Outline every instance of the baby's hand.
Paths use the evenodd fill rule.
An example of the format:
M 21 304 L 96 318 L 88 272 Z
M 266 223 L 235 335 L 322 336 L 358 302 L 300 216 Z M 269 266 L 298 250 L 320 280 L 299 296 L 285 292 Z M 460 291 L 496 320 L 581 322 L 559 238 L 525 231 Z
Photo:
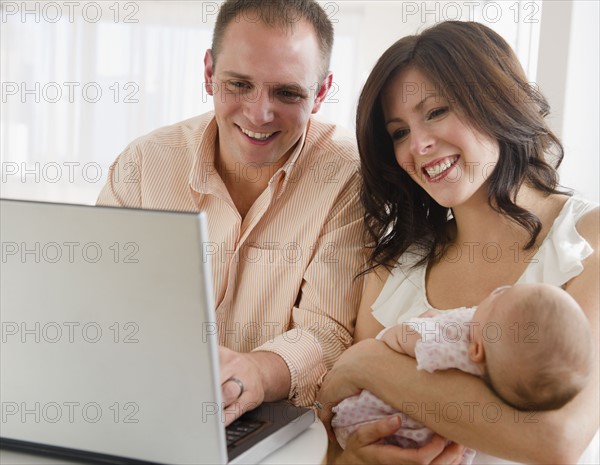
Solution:
M 408 355 L 414 358 L 415 356 L 415 347 L 418 341 L 420 341 L 421 337 L 420 333 L 416 329 L 414 323 L 402 323 L 384 330 L 378 337 L 379 339 L 383 340 L 385 344 L 393 350 L 399 353 Z
M 406 352 L 400 342 L 403 338 L 402 331 L 403 331 L 402 324 L 401 324 L 391 327 L 384 331 L 380 338 L 385 344 L 393 350 L 399 353 L 405 354 Z

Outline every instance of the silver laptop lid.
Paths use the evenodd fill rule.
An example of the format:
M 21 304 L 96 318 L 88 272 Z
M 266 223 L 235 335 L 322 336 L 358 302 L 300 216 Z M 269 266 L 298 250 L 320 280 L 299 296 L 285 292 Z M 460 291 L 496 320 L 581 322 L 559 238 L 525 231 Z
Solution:
M 43 444 L 160 463 L 227 463 L 225 440 L 220 415 L 220 388 L 218 384 L 217 342 L 213 333 L 204 326 L 214 318 L 210 264 L 201 244 L 207 237 L 205 216 L 198 214 L 148 211 L 0 200 L 2 257 L 0 277 L 2 344 L 0 364 L 0 392 L 2 407 L 2 438 Z

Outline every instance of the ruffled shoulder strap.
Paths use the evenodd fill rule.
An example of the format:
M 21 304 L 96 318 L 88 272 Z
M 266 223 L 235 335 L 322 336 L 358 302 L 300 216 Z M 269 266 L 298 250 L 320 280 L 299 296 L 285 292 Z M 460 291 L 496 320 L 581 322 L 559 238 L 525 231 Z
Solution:
M 400 263 L 395 266 L 387 280 L 380 294 L 372 306 L 374 317 L 385 327 L 392 326 L 417 316 L 429 309 L 425 296 L 424 282 L 426 266 L 413 267 L 423 256 L 408 250 L 402 257 Z
M 547 236 L 539 249 L 531 259 L 531 262 L 519 280 L 520 283 L 542 282 L 554 285 L 561 286 L 583 271 L 582 261 L 594 251 L 589 243 L 579 234 L 576 228 L 577 222 L 587 213 L 598 207 L 596 203 L 577 197 L 572 197 L 567 200 L 560 213 L 555 220 Z

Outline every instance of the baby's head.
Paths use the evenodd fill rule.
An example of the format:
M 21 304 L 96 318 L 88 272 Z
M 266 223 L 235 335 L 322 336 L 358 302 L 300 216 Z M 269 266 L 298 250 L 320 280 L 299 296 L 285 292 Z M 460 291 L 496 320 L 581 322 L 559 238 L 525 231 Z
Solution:
M 470 358 L 477 362 L 484 363 L 485 379 L 493 390 L 507 403 L 520 410 L 549 410 L 558 409 L 571 400 L 586 384 L 591 374 L 595 352 L 589 321 L 576 301 L 565 291 L 558 287 L 545 284 L 521 284 L 496 289 L 480 304 L 474 316 L 471 335 Z

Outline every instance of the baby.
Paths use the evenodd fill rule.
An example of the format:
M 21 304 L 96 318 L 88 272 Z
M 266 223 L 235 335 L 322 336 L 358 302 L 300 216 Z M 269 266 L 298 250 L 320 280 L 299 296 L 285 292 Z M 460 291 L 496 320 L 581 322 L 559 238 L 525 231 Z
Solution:
M 417 358 L 417 368 L 432 372 L 436 370 L 454 368 L 482 377 L 493 391 L 506 403 L 519 410 L 537 411 L 558 409 L 571 400 L 585 385 L 590 377 L 594 360 L 594 348 L 589 322 L 576 301 L 561 288 L 545 284 L 519 284 L 496 289 L 477 307 L 441 312 L 431 311 L 398 325 L 383 330 L 376 338 L 383 340 L 392 350 Z M 420 447 L 430 441 L 434 433 L 423 425 L 385 403 L 366 390 L 360 394 L 346 399 L 333 409 L 335 414 L 332 423 L 338 442 L 345 448 L 347 437 L 361 425 L 391 415 L 400 415 L 402 428 L 383 442 L 407 448 Z M 468 448 L 463 458 L 463 465 L 471 464 L 476 452 Z

